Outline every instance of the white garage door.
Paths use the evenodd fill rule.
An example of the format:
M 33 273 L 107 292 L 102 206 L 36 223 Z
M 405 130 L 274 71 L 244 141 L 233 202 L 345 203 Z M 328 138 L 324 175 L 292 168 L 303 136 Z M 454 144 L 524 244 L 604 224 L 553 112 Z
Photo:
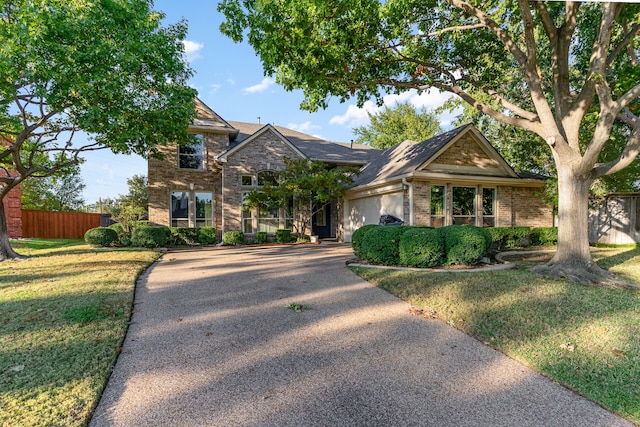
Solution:
M 349 200 L 345 207 L 347 208 L 345 223 L 345 242 L 350 242 L 353 231 L 366 224 L 378 224 L 380 216 L 384 214 L 390 214 L 404 220 L 403 215 L 403 192 L 397 192 L 353 200 Z

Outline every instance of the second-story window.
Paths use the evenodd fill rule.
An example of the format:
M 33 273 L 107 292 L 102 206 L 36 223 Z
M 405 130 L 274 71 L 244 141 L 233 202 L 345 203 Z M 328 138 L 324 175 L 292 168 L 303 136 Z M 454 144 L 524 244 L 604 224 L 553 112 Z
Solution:
M 203 135 L 195 135 L 198 141 L 192 145 L 182 145 L 178 147 L 178 168 L 183 169 L 202 170 L 204 166 L 204 160 Z

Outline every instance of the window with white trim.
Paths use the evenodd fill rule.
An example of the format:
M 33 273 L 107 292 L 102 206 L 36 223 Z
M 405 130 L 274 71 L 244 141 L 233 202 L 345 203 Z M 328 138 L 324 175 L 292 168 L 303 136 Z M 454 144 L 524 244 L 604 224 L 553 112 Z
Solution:
M 213 198 L 212 193 L 208 192 L 195 192 L 195 227 L 213 227 Z
M 253 226 L 253 209 L 245 205 L 245 201 L 248 199 L 249 192 L 242 192 L 242 202 L 241 221 L 241 225 L 243 233 L 254 233 Z
M 171 221 L 170 223 L 172 227 L 189 227 L 189 193 L 187 192 L 176 191 L 171 193 L 171 207 L 170 211 L 171 215 Z
M 182 145 L 178 146 L 178 167 L 182 169 L 203 170 L 204 166 L 204 140 L 203 135 L 195 135 L 198 141 L 198 142 L 192 145 Z
M 441 227 L 445 225 L 445 201 L 446 187 L 443 185 L 432 185 L 431 188 L 430 210 L 431 220 L 431 227 Z
M 467 224 L 476 225 L 476 187 L 453 187 L 452 194 L 453 198 L 452 202 L 453 214 L 453 225 L 459 225 Z
M 495 227 L 496 222 L 495 217 L 496 208 L 495 210 L 496 198 L 496 188 L 482 188 L 482 210 L 483 214 L 482 218 L 483 226 L 486 227 Z

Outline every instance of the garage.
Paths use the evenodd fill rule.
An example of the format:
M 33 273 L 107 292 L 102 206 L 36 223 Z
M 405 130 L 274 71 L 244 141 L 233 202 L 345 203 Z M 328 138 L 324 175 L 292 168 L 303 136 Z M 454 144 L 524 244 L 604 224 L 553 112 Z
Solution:
M 368 224 L 377 224 L 382 214 L 390 214 L 404 220 L 403 215 L 403 191 L 397 191 L 392 193 L 381 194 L 366 196 L 361 198 L 345 200 L 345 242 L 350 242 L 352 233 L 361 226 Z

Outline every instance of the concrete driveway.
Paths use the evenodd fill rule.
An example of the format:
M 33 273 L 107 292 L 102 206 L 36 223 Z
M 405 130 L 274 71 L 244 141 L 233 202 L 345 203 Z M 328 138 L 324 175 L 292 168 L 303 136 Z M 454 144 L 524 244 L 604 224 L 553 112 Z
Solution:
M 133 320 L 114 371 L 90 426 L 495 426 L 629 426 L 633 425 L 445 324 L 409 314 L 409 305 L 364 281 L 345 267 L 345 260 L 353 256 L 349 245 L 325 244 L 318 245 L 223 248 L 168 253 L 139 279 Z M 310 310 L 295 312 L 286 307 L 292 303 L 308 305 Z

